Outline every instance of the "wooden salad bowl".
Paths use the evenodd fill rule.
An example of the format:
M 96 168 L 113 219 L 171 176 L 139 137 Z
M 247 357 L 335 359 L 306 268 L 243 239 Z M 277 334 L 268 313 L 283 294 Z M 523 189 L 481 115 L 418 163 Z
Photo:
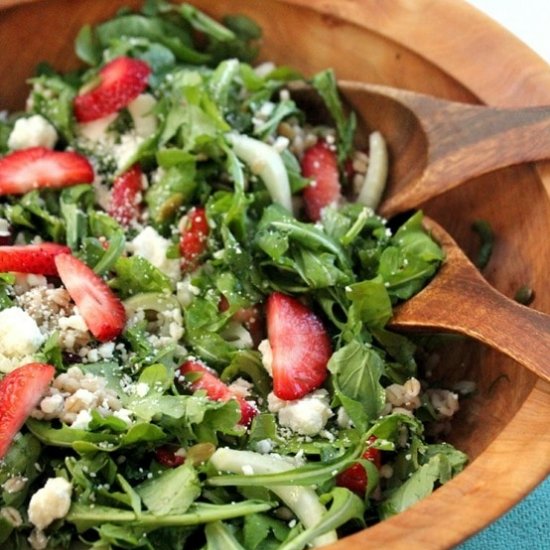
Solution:
M 215 16 L 231 13 L 246 13 L 258 21 L 264 30 L 261 58 L 296 67 L 307 74 L 333 66 L 339 78 L 391 85 L 458 101 L 510 107 L 550 104 L 550 67 L 501 27 L 465 3 L 454 0 L 394 0 L 385 3 L 378 0 L 233 0 L 219 1 L 193 0 L 194 4 Z M 464 472 L 421 502 L 401 514 L 337 543 L 333 548 L 450 548 L 475 533 L 509 509 L 550 473 L 550 385 L 498 353 L 469 341 L 457 340 L 449 344 L 436 371 L 446 385 L 459 380 L 475 380 L 477 392 L 465 401 L 450 436 L 452 443 L 469 454 L 471 462 Z M 425 212 L 447 229 L 471 257 L 479 247 L 479 239 L 470 227 L 477 218 L 489 221 L 497 237 L 493 254 L 482 274 L 502 293 L 511 297 L 524 284 L 535 289 L 533 308 L 550 314 L 550 294 L 544 291 L 550 264 L 550 162 L 506 168 L 470 181 L 423 205 Z M 28 89 L 25 83 L 38 61 L 46 60 L 59 69 L 74 68 L 78 63 L 73 54 L 73 39 L 82 24 L 103 20 L 123 5 L 140 6 L 141 0 L 0 0 L 0 45 L 0 110 L 22 108 Z

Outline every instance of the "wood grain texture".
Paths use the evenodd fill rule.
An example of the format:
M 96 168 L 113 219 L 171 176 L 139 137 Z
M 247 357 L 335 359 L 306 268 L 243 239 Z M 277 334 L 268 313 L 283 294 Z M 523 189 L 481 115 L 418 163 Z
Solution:
M 255 2 L 248 0 L 196 0 L 195 4 L 216 16 L 229 12 L 247 13 L 256 18 L 265 30 L 262 58 L 293 65 L 308 74 L 328 66 L 335 66 L 338 77 L 399 87 L 460 101 L 506 107 L 522 107 L 550 104 L 550 72 L 544 62 L 496 24 L 464 3 L 454 0 L 266 0 Z M 550 386 L 499 353 L 468 341 L 452 341 L 433 374 L 450 383 L 462 379 L 476 380 L 477 393 L 465 403 L 451 435 L 452 441 L 471 455 L 473 461 L 463 473 L 410 510 L 334 545 L 340 549 L 378 548 L 437 549 L 450 548 L 505 512 L 550 472 L 550 432 L 547 427 L 550 416 Z M 550 313 L 550 296 L 546 289 L 550 259 L 550 204 L 550 162 L 504 169 L 477 178 L 423 204 L 424 210 L 444 227 L 470 255 L 479 245 L 470 227 L 473 220 L 483 218 L 491 223 L 497 236 L 493 256 L 483 275 L 500 291 L 510 297 L 522 284 L 530 284 L 537 292 L 533 308 Z M 42 0 L 10 8 L 0 14 L 0 108 L 23 107 L 28 87 L 24 84 L 38 60 L 47 60 L 60 69 L 76 67 L 78 62 L 71 53 L 74 36 L 81 24 L 94 22 L 113 14 L 121 4 L 139 5 L 138 0 Z M 412 120 L 402 117 L 400 138 L 392 147 L 391 155 L 396 160 L 413 133 Z M 420 160 L 409 158 L 410 165 Z
M 548 382 L 550 381 L 550 316 L 524 306 L 498 292 L 485 280 L 477 269 L 446 231 L 431 219 L 425 217 L 424 225 L 444 249 L 446 258 L 435 278 L 419 293 L 397 308 L 394 316 L 390 322 L 391 328 L 425 332 L 449 332 L 462 334 L 485 344 L 510 357 Z

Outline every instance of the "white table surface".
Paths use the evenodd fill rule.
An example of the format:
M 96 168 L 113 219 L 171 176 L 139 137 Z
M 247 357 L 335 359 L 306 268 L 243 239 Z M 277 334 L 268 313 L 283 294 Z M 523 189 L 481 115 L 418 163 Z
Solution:
M 518 37 L 550 64 L 550 0 L 466 0 L 471 4 L 498 22 Z

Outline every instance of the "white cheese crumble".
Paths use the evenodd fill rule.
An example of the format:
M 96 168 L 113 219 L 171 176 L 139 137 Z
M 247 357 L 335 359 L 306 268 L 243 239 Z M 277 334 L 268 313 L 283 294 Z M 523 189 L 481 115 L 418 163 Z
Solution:
M 0 311 L 0 372 L 9 372 L 21 365 L 32 361 L 32 356 L 39 348 L 45 339 L 34 319 L 30 316 L 22 309 L 18 307 L 11 307 Z
M 262 363 L 265 369 L 271 377 L 273 376 L 272 371 L 272 363 L 273 359 L 272 350 L 268 339 L 265 339 L 260 342 L 258 349 L 259 353 L 260 351 Z
M 69 510 L 71 504 L 72 486 L 68 481 L 61 477 L 57 477 L 48 479 L 44 487 L 38 490 L 32 497 L 29 504 L 28 511 L 29 520 L 39 529 L 43 530 L 55 520 L 65 517 Z
M 293 431 L 300 434 L 310 436 L 319 434 L 324 428 L 328 420 L 333 414 L 329 404 L 329 395 L 326 390 L 321 389 L 308 394 L 300 399 L 292 401 L 285 401 L 280 399 L 273 393 L 268 394 L 268 407 L 270 412 L 277 413 L 280 426 L 289 428 Z
M 55 146 L 58 136 L 55 128 L 47 119 L 40 115 L 34 115 L 27 118 L 21 118 L 17 120 L 11 133 L 8 139 L 8 147 L 12 150 L 17 150 L 39 146 L 51 149 Z
M 172 242 L 162 237 L 152 226 L 147 226 L 129 243 L 128 247 L 129 251 L 148 260 L 153 265 L 172 279 L 177 279 L 180 274 L 180 263 L 178 259 L 168 259 L 165 255 Z

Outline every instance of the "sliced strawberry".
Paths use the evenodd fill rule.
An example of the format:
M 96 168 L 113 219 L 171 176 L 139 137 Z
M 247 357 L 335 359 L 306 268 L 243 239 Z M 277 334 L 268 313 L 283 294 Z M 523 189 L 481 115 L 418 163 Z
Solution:
M 184 271 L 192 271 L 197 265 L 199 257 L 206 249 L 209 230 L 205 209 L 201 207 L 194 207 L 189 212 L 187 216 L 187 221 L 182 233 L 180 240 L 181 266 Z
M 318 221 L 321 216 L 321 210 L 325 207 L 334 202 L 339 200 L 341 196 L 341 190 L 336 153 L 331 149 L 325 141 L 320 140 L 314 145 L 310 147 L 305 151 L 301 161 L 302 175 L 307 178 L 311 178 L 312 182 L 303 190 L 303 196 L 305 204 L 306 213 L 309 219 L 313 221 Z
M 192 373 L 198 373 L 201 375 L 198 379 L 191 381 L 192 390 L 204 390 L 209 398 L 215 401 L 219 401 L 224 402 L 234 398 L 238 401 L 241 411 L 241 418 L 238 424 L 248 426 L 258 411 L 253 403 L 244 399 L 242 396 L 236 394 L 218 377 L 216 373 L 197 360 L 187 360 L 179 369 L 180 374 L 185 375 Z
M 46 275 L 57 275 L 57 268 L 55 262 L 55 256 L 59 254 L 71 254 L 70 248 L 66 246 L 54 243 L 39 243 L 41 244 L 23 245 L 0 246 L 0 272 L 16 272 Z
M 162 465 L 169 468 L 174 468 L 183 464 L 184 462 L 184 457 L 179 455 L 175 454 L 175 451 L 168 445 L 159 447 L 155 451 L 155 457 L 157 461 Z
M 100 341 L 107 341 L 116 338 L 123 330 L 126 319 L 124 306 L 104 281 L 85 264 L 77 258 L 69 254 L 60 254 L 55 257 L 55 262 L 62 282 L 77 306 L 91 333 Z
M 0 382 L 0 460 L 4 457 L 13 439 L 24 423 L 32 410 L 39 402 L 41 398 L 45 393 L 55 373 L 55 368 L 51 365 L 40 363 L 31 363 L 20 367 L 7 374 Z
M 99 72 L 99 84 L 91 90 L 77 96 L 74 101 L 74 111 L 76 118 L 79 122 L 88 122 L 99 119 L 116 112 L 125 107 L 141 93 L 146 89 L 151 70 L 148 64 L 140 60 L 122 56 L 115 59 L 105 65 Z
M 363 465 L 359 463 L 354 463 L 337 475 L 336 484 L 341 487 L 345 487 L 359 495 L 360 497 L 364 497 L 368 482 L 368 478 L 367 473 Z M 377 449 L 373 447 L 368 447 L 362 456 L 362 458 L 371 462 L 375 465 L 378 470 L 381 466 L 381 452 Z M 368 439 L 371 444 L 377 439 L 374 436 Z
M 108 212 L 112 217 L 122 225 L 126 227 L 132 222 L 138 219 L 140 212 L 140 208 L 142 185 L 142 172 L 140 166 L 136 164 L 128 170 L 115 179 L 111 192 L 111 200 Z
M 277 292 L 270 295 L 267 301 L 267 326 L 268 338 L 272 352 L 272 368 L 274 392 L 279 399 L 290 400 L 299 399 L 322 385 L 327 375 L 327 364 L 332 352 L 330 338 L 321 321 L 312 311 L 295 298 Z
M 94 171 L 89 161 L 83 156 L 74 152 L 61 152 L 42 147 L 33 147 L 12 152 L 0 159 L 0 195 L 13 194 L 23 194 L 37 188 L 59 188 L 84 183 L 91 183 L 94 178 Z

